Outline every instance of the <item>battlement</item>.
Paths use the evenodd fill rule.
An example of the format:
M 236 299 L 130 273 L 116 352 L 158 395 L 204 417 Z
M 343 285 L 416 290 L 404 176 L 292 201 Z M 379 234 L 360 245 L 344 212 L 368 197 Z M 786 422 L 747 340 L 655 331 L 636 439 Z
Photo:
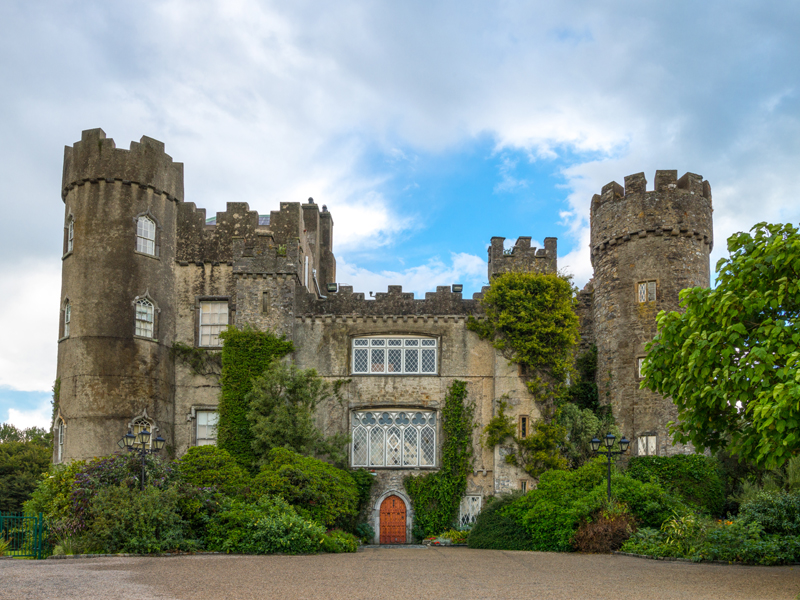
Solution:
M 557 238 L 549 237 L 544 239 L 544 248 L 531 247 L 531 237 L 518 237 L 515 244 L 510 250 L 506 250 L 504 246 L 505 237 L 492 237 L 490 246 L 488 250 L 488 271 L 489 279 L 498 274 L 509 272 L 520 272 L 553 273 L 557 272 Z
M 183 202 L 183 164 L 175 162 L 165 152 L 164 143 L 144 135 L 139 142 L 131 142 L 129 150 L 117 149 L 113 139 L 107 137 L 102 129 L 83 130 L 81 141 L 75 143 L 72 147 L 66 146 L 62 179 L 62 199 L 73 187 L 87 183 L 95 183 L 102 180 L 108 182 L 120 181 L 124 184 L 137 184 L 141 186 L 153 188 L 156 194 L 165 193 L 172 201 Z
M 712 199 L 710 184 L 700 175 L 688 172 L 678 179 L 676 170 L 657 170 L 655 176 L 654 193 L 684 193 L 705 198 L 710 203 Z M 628 197 L 647 193 L 647 182 L 644 172 L 634 174 L 624 177 L 624 187 L 614 181 L 607 184 L 601 189 L 601 194 L 595 195 L 592 200 L 591 210 L 594 211 L 606 202 L 613 201 Z
M 591 208 L 591 246 L 592 260 L 606 249 L 637 239 L 653 236 L 690 237 L 711 249 L 713 245 L 711 190 L 710 184 L 700 175 L 688 172 L 678 179 L 677 170 L 658 170 L 655 175 L 655 189 L 648 191 L 644 172 L 624 177 L 625 187 L 613 181 L 602 187 L 601 194 L 593 196 Z
M 308 293 L 299 298 L 295 315 L 318 316 L 324 315 L 343 316 L 383 316 L 387 317 L 410 316 L 479 315 L 484 313 L 479 302 L 488 288 L 484 288 L 483 292 L 474 294 L 472 299 L 464 299 L 461 292 L 453 292 L 451 286 L 437 286 L 436 292 L 427 292 L 424 299 L 415 299 L 415 293 L 402 292 L 402 286 L 396 285 L 388 286 L 387 292 L 377 292 L 373 299 L 366 299 L 364 293 L 354 293 L 352 286 L 341 285 L 336 293 L 328 293 L 326 298 L 318 299 L 314 294 Z

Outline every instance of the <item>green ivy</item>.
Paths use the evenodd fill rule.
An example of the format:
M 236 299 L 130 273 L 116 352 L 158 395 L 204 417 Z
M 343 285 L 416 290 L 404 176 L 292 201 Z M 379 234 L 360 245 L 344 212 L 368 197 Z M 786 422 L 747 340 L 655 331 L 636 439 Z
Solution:
M 540 399 L 546 399 L 560 393 L 572 369 L 574 347 L 579 339 L 578 318 L 575 312 L 575 300 L 572 286 L 568 278 L 555 274 L 523 273 L 504 273 L 495 277 L 481 302 L 487 318 L 481 322 L 470 316 L 467 327 L 485 339 L 491 339 L 496 348 L 509 354 L 510 360 L 523 366 L 527 373 L 529 390 Z
M 442 411 L 443 431 L 443 440 L 441 459 L 441 470 L 421 476 L 409 476 L 404 479 L 404 485 L 411 498 L 415 513 L 416 529 L 422 531 L 426 536 L 440 533 L 450 528 L 457 516 L 458 507 L 466 489 L 467 478 L 472 469 L 474 417 L 475 403 L 467 403 L 467 390 L 465 381 L 454 380 L 448 390 Z
M 176 341 L 170 349 L 170 353 L 173 360 L 178 359 L 190 366 L 195 373 L 201 375 L 219 374 L 219 370 L 221 365 L 221 354 L 217 351 L 212 351 L 202 348 L 196 348 Z
M 489 422 L 483 430 L 482 443 L 486 448 L 493 448 L 502 443 L 507 439 L 515 436 L 516 428 L 514 418 L 505 412 L 508 407 L 508 403 L 503 399 L 498 400 L 498 408 L 497 413 Z M 508 397 L 504 395 L 503 398 Z
M 54 424 L 56 415 L 58 414 L 60 398 L 60 394 L 61 382 L 60 378 L 56 378 L 52 387 L 52 398 L 51 403 L 52 407 L 51 424 Z
M 278 337 L 269 332 L 255 330 L 250 328 L 238 329 L 232 325 L 219 335 L 223 342 L 223 348 L 221 353 L 222 367 L 220 382 L 221 390 L 217 431 L 217 445 L 231 454 L 241 466 L 249 470 L 253 470 L 258 458 L 253 451 L 253 437 L 247 417 L 249 408 L 246 398 L 252 388 L 253 380 L 264 372 L 272 361 L 293 352 L 294 347 L 291 341 L 287 341 L 284 336 Z

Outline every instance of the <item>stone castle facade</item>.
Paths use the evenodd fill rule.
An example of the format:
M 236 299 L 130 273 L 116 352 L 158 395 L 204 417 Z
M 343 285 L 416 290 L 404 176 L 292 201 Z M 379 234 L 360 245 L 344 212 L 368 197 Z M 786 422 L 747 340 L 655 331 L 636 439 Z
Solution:
M 62 193 L 65 209 L 58 371 L 60 397 L 55 421 L 54 463 L 112 453 L 129 427 L 148 426 L 177 456 L 197 444 L 212 443 L 220 380 L 217 373 L 199 374 L 170 351 L 175 343 L 213 350 L 221 345 L 217 335 L 229 323 L 285 334 L 297 347 L 292 359 L 302 368 L 313 367 L 327 379 L 352 379 L 344 390 L 346 403 L 322 407 L 317 416 L 325 432 L 345 431 L 351 435 L 350 464 L 375 470 L 375 530 L 380 531 L 382 506 L 389 497 L 402 500 L 409 529 L 414 515 L 402 484 L 404 475 L 438 468 L 441 443 L 440 409 L 452 380 L 466 380 L 470 397 L 476 404 L 475 462 L 461 516 L 470 519 L 488 495 L 532 485 L 528 475 L 503 461 L 504 448 L 482 449 L 478 437 L 504 395 L 522 430 L 541 417 L 516 366 L 465 326 L 470 315 L 481 317 L 481 292 L 468 299 L 448 285 L 417 299 L 396 285 L 370 299 L 336 282 L 332 214 L 314 203 L 281 202 L 278 210 L 260 216 L 244 203 L 231 202 L 214 219 L 183 198 L 183 167 L 164 152 L 164 144 L 148 137 L 121 150 L 99 129 L 83 131 L 81 141 L 65 148 Z M 591 204 L 591 254 L 595 277 L 578 296 L 583 347 L 597 344 L 600 400 L 611 404 L 622 432 L 632 440 L 632 453 L 667 454 L 686 451 L 670 444 L 665 424 L 677 415 L 672 402 L 639 387 L 639 365 L 659 311 L 678 309 L 678 291 L 689 286 L 709 286 L 709 254 L 713 244 L 710 187 L 698 174 L 657 171 L 654 191 L 647 191 L 643 173 L 625 178 L 625 188 L 612 181 Z M 557 239 L 546 238 L 542 249 L 532 248 L 528 237 L 520 237 L 511 251 L 504 250 L 504 238 L 494 237 L 488 251 L 489 276 L 508 271 L 557 272 Z

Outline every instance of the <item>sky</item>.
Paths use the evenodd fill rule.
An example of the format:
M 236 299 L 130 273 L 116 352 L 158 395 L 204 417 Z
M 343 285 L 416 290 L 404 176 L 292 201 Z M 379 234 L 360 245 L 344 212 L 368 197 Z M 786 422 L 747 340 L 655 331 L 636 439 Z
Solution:
M 558 237 L 559 266 L 581 287 L 591 278 L 588 223 L 590 199 L 607 183 L 643 171 L 652 186 L 656 168 L 700 173 L 712 184 L 715 238 L 711 265 L 726 254 L 725 238 L 760 221 L 799 223 L 800 211 L 800 2 L 735 0 L 696 2 L 589 1 L 318 1 L 196 0 L 136 1 L 7 0 L 0 4 L 0 202 L 5 223 L 0 236 L 0 419 L 21 427 L 50 425 L 50 389 L 55 379 L 64 209 L 60 194 L 64 146 L 78 142 L 84 129 L 100 127 L 122 148 L 146 135 L 164 142 L 168 154 L 185 165 L 185 199 L 213 214 L 231 201 L 244 201 L 263 215 L 282 202 L 314 200 L 332 211 L 338 280 L 366 293 L 397 284 L 421 297 L 438 286 L 461 282 L 469 295 L 487 283 L 486 250 L 491 237 L 531 236 L 539 248 L 545 237 Z

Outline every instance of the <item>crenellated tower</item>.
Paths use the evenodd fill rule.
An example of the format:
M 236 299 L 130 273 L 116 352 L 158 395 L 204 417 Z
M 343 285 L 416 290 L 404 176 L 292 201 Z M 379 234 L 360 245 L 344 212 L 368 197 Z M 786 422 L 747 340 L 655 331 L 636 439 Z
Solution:
M 173 403 L 173 366 L 169 356 L 176 328 L 174 302 L 176 235 L 175 226 L 178 207 L 183 201 L 183 167 L 164 152 L 164 144 L 146 136 L 126 150 L 117 148 L 101 129 L 84 130 L 81 141 L 65 148 L 62 195 L 65 206 L 65 229 L 57 374 L 61 387 L 56 425 L 61 422 L 69 432 L 60 448 L 56 439 L 54 460 L 84 459 L 108 453 L 138 416 L 158 428 L 157 432 L 172 445 Z
M 656 316 L 660 310 L 679 310 L 679 291 L 696 286 L 708 287 L 710 280 L 709 255 L 713 245 L 711 185 L 699 175 L 687 173 L 678 180 L 676 171 L 656 171 L 654 190 L 646 191 L 647 182 L 643 173 L 625 177 L 625 188 L 613 181 L 603 187 L 601 194 L 593 197 L 591 207 L 591 258 L 594 269 L 593 296 L 594 335 L 598 349 L 598 384 L 601 402 L 611 405 L 621 431 L 631 439 L 634 454 L 670 454 L 684 452 L 683 448 L 672 447 L 665 423 L 676 418 L 677 412 L 672 402 L 648 390 L 640 390 L 640 364 L 645 355 L 645 346 L 656 334 Z

